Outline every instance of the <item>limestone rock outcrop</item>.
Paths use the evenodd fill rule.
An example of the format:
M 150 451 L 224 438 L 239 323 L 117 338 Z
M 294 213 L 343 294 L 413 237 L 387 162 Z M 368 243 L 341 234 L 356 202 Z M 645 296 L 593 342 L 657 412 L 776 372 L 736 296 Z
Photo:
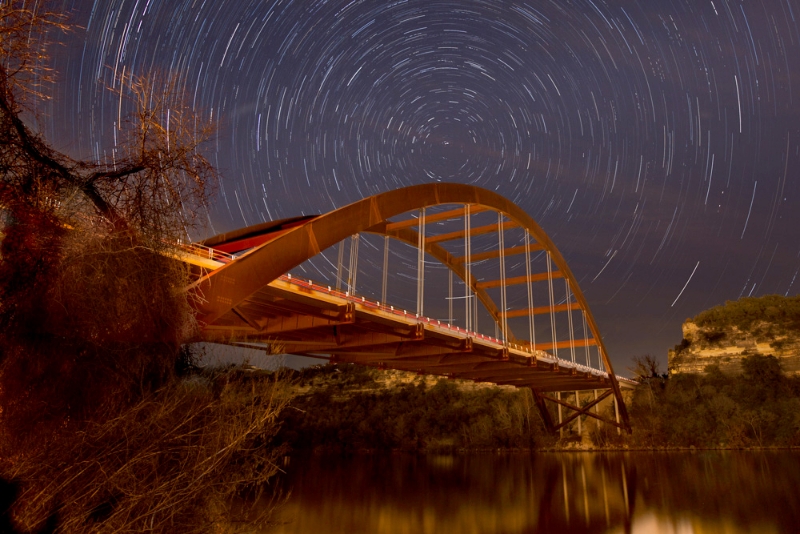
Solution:
M 668 353 L 669 373 L 703 373 L 707 366 L 716 365 L 727 374 L 738 374 L 741 370 L 741 359 L 749 355 L 772 355 L 779 359 L 784 372 L 789 375 L 800 373 L 800 297 L 782 297 L 773 295 L 764 297 L 743 299 L 710 309 L 684 322 L 682 327 L 683 341 Z

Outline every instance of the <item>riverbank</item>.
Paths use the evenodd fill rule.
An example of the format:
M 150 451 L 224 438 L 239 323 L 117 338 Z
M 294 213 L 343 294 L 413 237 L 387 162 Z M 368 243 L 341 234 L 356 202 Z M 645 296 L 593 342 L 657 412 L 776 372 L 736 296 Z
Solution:
M 296 395 L 282 415 L 282 425 L 276 443 L 286 443 L 294 450 L 347 453 L 371 450 L 384 451 L 455 453 L 467 451 L 520 450 L 534 451 L 745 450 L 793 449 L 800 446 L 800 377 L 785 376 L 774 358 L 755 355 L 746 359 L 745 372 L 731 377 L 712 367 L 704 375 L 644 376 L 627 401 L 633 432 L 629 434 L 591 418 L 583 417 L 579 436 L 576 422 L 555 436 L 546 432 L 530 391 L 349 365 L 316 366 L 287 376 Z M 613 420 L 613 412 L 605 416 Z

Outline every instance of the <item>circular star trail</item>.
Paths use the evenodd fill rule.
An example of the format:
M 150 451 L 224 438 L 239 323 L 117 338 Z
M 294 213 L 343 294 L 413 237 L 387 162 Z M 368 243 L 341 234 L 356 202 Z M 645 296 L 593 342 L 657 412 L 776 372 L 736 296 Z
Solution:
M 305 213 L 322 213 L 372 194 L 412 184 L 450 180 L 492 189 L 515 202 L 539 222 L 564 254 L 589 300 L 612 355 L 622 370 L 631 356 L 648 352 L 665 360 L 666 349 L 680 340 L 680 322 L 705 308 L 746 295 L 798 293 L 800 210 L 797 173 L 800 169 L 800 37 L 798 0 L 550 1 L 462 0 L 454 1 L 75 0 L 60 4 L 82 28 L 69 35 L 55 60 L 62 81 L 56 88 L 47 129 L 77 155 L 110 158 L 120 102 L 109 90 L 121 74 L 173 73 L 193 106 L 218 121 L 218 134 L 207 150 L 224 176 L 217 204 L 209 208 L 209 233 Z

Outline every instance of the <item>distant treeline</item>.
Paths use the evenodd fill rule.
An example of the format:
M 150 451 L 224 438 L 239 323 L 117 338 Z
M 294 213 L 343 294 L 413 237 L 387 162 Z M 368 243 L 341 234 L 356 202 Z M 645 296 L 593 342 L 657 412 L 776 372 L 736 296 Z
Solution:
M 442 379 L 431 384 L 421 377 L 409 382 L 394 382 L 390 386 L 380 381 L 382 371 L 357 365 L 326 365 L 295 372 L 289 378 L 300 392 L 284 410 L 277 442 L 288 444 L 294 450 L 311 450 L 333 452 L 353 452 L 371 450 L 440 451 L 503 449 L 548 449 L 578 438 L 573 427 L 561 437 L 547 434 L 530 391 L 501 388 L 467 388 L 452 380 Z M 614 427 L 584 420 L 584 432 L 588 432 L 590 443 L 597 447 L 657 448 L 664 447 L 730 448 L 776 446 L 800 446 L 800 378 L 784 376 L 776 357 L 755 355 L 743 358 L 742 375 L 730 376 L 711 366 L 704 375 L 681 374 L 670 378 L 654 370 L 649 376 L 640 376 L 641 385 L 626 400 L 634 432 L 618 434 Z

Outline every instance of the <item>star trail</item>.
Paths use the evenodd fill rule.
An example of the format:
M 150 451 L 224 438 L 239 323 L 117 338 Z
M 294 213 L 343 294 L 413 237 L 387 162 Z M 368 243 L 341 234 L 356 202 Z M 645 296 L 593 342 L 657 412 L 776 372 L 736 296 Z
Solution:
M 218 120 L 218 132 L 207 153 L 223 175 L 215 205 L 208 207 L 208 234 L 300 214 L 323 213 L 370 195 L 413 184 L 448 180 L 492 189 L 518 204 L 542 226 L 563 253 L 590 303 L 618 372 L 623 374 L 632 356 L 650 353 L 666 363 L 666 350 L 680 341 L 680 322 L 706 308 L 744 296 L 797 294 L 800 263 L 798 176 L 800 160 L 800 2 L 793 0 L 514 1 L 506 0 L 343 1 L 217 0 L 67 0 L 58 4 L 80 28 L 65 37 L 54 59 L 60 80 L 45 111 L 44 128 L 60 148 L 80 157 L 113 158 L 115 126 L 120 114 L 119 96 L 108 90 L 122 74 L 142 75 L 152 71 L 174 74 L 192 107 Z

